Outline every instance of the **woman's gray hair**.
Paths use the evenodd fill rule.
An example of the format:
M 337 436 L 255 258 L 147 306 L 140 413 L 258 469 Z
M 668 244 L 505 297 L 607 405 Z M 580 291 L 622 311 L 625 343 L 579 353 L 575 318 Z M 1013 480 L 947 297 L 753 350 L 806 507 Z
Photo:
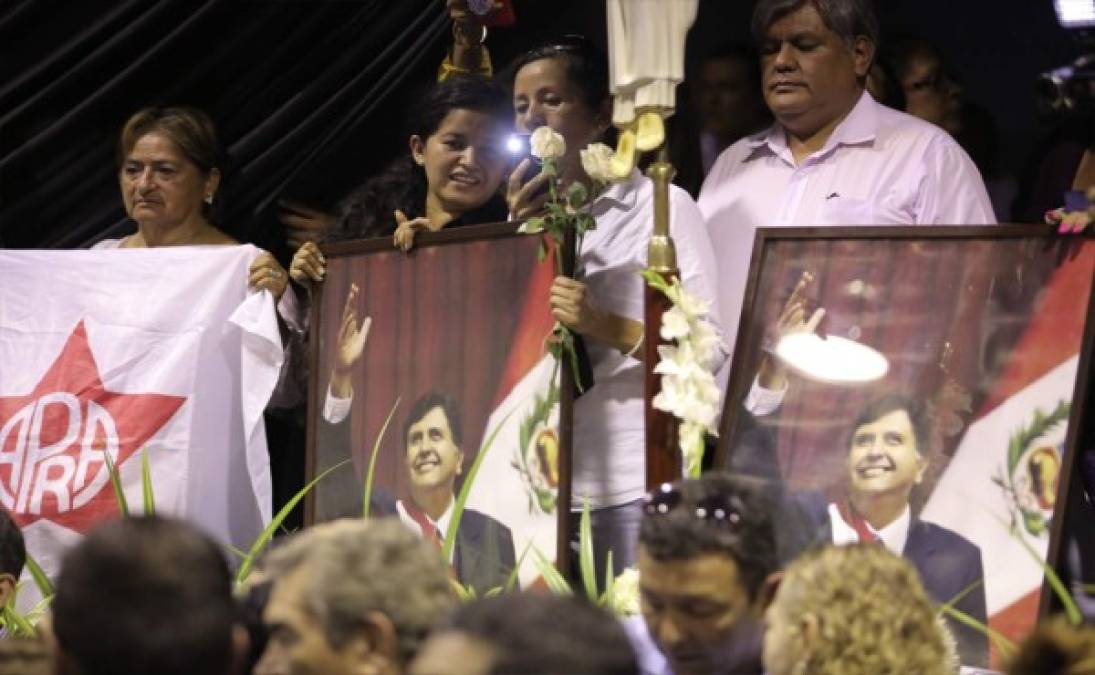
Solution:
M 369 520 L 341 520 L 309 528 L 269 554 L 265 568 L 271 578 L 280 579 L 299 568 L 307 569 L 303 600 L 322 623 L 328 642 L 339 648 L 360 628 L 369 612 L 377 611 L 389 618 L 395 627 L 401 663 L 406 663 L 412 658 L 433 624 L 454 607 L 456 601 L 445 564 L 438 552 L 395 518 Z
M 866 37 L 877 47 L 879 43 L 879 24 L 874 7 L 874 0 L 758 0 L 752 16 L 751 28 L 754 39 L 759 46 L 764 40 L 768 30 L 775 21 L 811 3 L 816 9 L 826 27 L 850 45 L 860 36 Z

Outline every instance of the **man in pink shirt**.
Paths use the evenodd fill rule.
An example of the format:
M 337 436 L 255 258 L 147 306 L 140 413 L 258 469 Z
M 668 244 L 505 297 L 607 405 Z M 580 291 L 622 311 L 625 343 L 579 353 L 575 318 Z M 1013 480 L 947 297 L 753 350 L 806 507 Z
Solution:
M 729 346 L 734 344 L 756 227 L 764 226 L 943 224 L 994 224 L 994 213 L 980 174 L 966 153 L 945 131 L 924 121 L 880 105 L 865 92 L 866 77 L 878 45 L 878 22 L 870 0 L 759 0 L 751 23 L 761 54 L 763 95 L 777 122 L 767 130 L 741 140 L 724 151 L 707 176 L 698 200 L 712 240 L 718 271 L 720 312 Z

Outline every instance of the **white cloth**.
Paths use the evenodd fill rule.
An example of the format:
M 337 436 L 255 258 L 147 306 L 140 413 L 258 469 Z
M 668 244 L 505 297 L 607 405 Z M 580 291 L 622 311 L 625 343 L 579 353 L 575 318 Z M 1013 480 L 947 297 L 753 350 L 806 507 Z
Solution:
M 270 408 L 291 408 L 302 401 L 307 388 L 306 338 L 307 328 L 307 307 L 296 295 L 293 286 L 290 282 L 276 305 L 276 310 L 287 329 L 287 335 L 283 345 L 283 354 L 275 388 L 267 403 Z M 104 239 L 91 246 L 91 250 L 120 249 L 124 238 Z
M 643 400 L 643 367 L 639 360 L 592 340 L 585 340 L 593 368 L 595 384 L 575 401 L 573 437 L 573 507 L 581 508 L 583 498 L 588 498 L 592 509 L 622 505 L 640 498 L 645 492 L 645 430 Z M 647 247 L 653 231 L 653 182 L 635 170 L 627 181 L 614 184 L 593 202 L 590 210 L 596 221 L 596 229 L 586 234 L 579 256 L 580 274 L 597 306 L 621 316 L 642 322 L 644 315 L 644 282 L 639 273 L 646 267 Z M 686 192 L 670 185 L 670 228 L 676 247 L 681 280 L 687 290 L 716 307 L 714 260 L 700 213 Z M 719 331 L 717 319 L 711 316 L 713 326 Z
M 675 107 L 675 88 L 684 78 L 685 39 L 698 10 L 698 0 L 606 0 L 606 11 L 610 72 L 610 90 L 614 97 L 613 123 L 622 127 L 634 120 L 637 108 L 658 108 L 668 112 Z
M 905 509 L 897 519 L 877 531 L 869 523 L 865 523 L 866 527 L 879 538 L 887 549 L 897 555 L 902 555 L 906 546 L 911 520 L 911 509 L 906 505 Z M 847 545 L 859 542 L 859 537 L 853 526 L 844 520 L 837 505 L 830 502 L 828 509 L 832 533 L 832 543 L 836 545 Z
M 271 517 L 271 482 L 262 413 L 273 390 L 283 354 L 271 293 L 249 293 L 242 280 L 259 250 L 251 246 L 176 247 L 106 250 L 90 251 L 0 251 L 0 268 L 5 272 L 0 297 L 0 402 L 19 403 L 15 410 L 0 403 L 0 437 L 8 433 L 10 442 L 0 441 L 0 501 L 21 519 L 29 549 L 50 575 L 56 573 L 61 554 L 99 519 L 117 515 L 100 448 L 111 449 L 132 511 L 142 511 L 141 454 L 147 452 L 157 511 L 193 520 L 222 541 L 246 549 Z M 20 415 L 49 407 L 52 414 L 41 419 L 67 421 L 69 435 L 51 436 L 43 428 L 21 427 Z
M 853 109 L 834 131 L 823 148 L 796 165 L 782 127 L 777 123 L 769 130 L 738 141 L 722 153 L 705 179 L 698 201 L 713 244 L 719 272 L 720 316 L 731 351 L 736 340 L 756 228 L 763 226 L 994 224 L 994 212 L 980 174 L 964 150 L 945 132 L 931 124 L 878 104 L 865 92 Z M 730 363 L 719 376 L 724 388 Z

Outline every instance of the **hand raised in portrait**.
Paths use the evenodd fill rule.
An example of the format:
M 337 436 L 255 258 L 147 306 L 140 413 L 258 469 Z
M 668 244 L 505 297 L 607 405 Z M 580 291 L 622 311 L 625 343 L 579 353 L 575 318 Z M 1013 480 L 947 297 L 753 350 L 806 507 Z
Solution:
M 359 288 L 356 283 L 351 285 L 344 308 L 338 335 L 335 364 L 335 371 L 340 372 L 349 372 L 362 356 L 368 337 L 371 326 L 372 317 L 364 317 L 359 324 L 357 320 L 356 300 L 359 293 Z

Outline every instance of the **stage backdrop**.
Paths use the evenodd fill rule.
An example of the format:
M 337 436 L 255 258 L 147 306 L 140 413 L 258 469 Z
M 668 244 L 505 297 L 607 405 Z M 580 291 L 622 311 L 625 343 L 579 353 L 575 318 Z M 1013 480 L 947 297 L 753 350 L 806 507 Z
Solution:
M 246 287 L 248 265 L 260 252 L 252 246 L 46 252 L 0 252 L 3 282 L 0 286 L 0 501 L 22 527 L 29 551 L 51 577 L 58 571 L 62 552 L 97 522 L 120 513 L 104 459 L 107 452 L 120 472 L 131 513 L 142 513 L 142 458 L 148 456 L 157 513 L 181 516 L 194 522 L 224 542 L 246 550 L 271 516 L 269 463 L 262 412 L 277 381 L 283 351 L 270 292 L 250 293 Z M 25 610 L 34 604 L 35 584 L 27 583 L 19 604 Z

